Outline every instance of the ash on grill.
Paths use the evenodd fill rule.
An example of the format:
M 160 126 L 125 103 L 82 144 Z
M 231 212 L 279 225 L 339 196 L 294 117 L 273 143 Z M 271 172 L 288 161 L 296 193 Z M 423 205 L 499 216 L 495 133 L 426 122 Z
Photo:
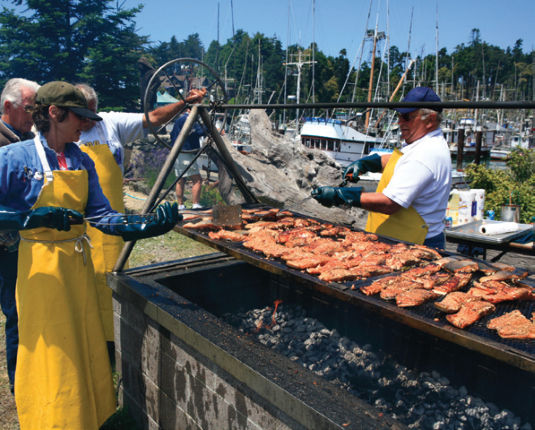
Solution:
M 263 344 L 275 350 L 376 407 L 380 411 L 389 415 L 412 428 L 433 430 L 442 429 L 511 429 L 532 430 L 530 423 L 522 424 L 521 419 L 507 409 L 500 410 L 494 403 L 486 403 L 479 398 L 469 395 L 465 387 L 456 388 L 450 385 L 448 378 L 435 371 L 429 373 L 423 372 L 418 374 L 374 352 L 372 344 L 360 345 L 346 337 L 341 337 L 336 330 L 329 330 L 317 319 L 307 317 L 303 307 L 277 303 L 277 307 L 251 310 L 240 314 L 224 314 L 223 318 L 242 332 L 254 337 Z

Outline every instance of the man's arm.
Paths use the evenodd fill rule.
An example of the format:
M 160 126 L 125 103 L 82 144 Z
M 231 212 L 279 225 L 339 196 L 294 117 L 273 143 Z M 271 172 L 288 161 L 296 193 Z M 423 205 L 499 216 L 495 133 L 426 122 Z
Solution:
M 361 207 L 364 209 L 375 212 L 382 213 L 387 215 L 391 215 L 398 211 L 402 207 L 400 205 L 389 198 L 382 193 L 362 193 L 360 199 Z
M 149 112 L 149 119 L 152 126 L 157 127 L 162 125 L 167 122 L 181 111 L 184 107 L 184 101 L 179 101 L 179 102 L 161 107 L 153 111 Z M 193 103 L 200 102 L 206 93 L 206 89 L 204 88 L 200 90 L 192 90 L 186 100 L 187 103 Z M 144 115 L 143 118 L 143 128 L 148 128 L 148 124 Z

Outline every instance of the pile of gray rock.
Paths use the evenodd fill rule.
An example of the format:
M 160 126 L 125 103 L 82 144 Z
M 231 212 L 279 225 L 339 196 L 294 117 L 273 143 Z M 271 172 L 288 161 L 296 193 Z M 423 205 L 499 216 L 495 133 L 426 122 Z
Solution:
M 342 337 L 336 330 L 329 330 L 317 319 L 307 317 L 303 307 L 282 305 L 275 314 L 272 307 L 252 310 L 239 314 L 227 314 L 222 317 L 242 332 L 253 336 L 264 345 L 276 350 L 295 362 L 323 377 L 343 389 L 373 405 L 380 411 L 405 424 L 410 428 L 430 430 L 453 429 L 511 429 L 532 430 L 530 423 L 522 424 L 521 419 L 512 412 L 470 395 L 465 387 L 452 387 L 447 377 L 435 371 L 428 373 L 416 373 L 381 356 L 370 344 L 360 345 L 346 337 Z

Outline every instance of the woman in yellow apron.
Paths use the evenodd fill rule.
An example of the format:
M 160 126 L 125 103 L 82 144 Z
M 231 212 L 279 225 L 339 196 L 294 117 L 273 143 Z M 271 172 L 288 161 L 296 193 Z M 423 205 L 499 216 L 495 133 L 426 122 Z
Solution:
M 20 338 L 16 376 L 15 395 L 21 429 L 98 429 L 115 410 L 116 404 L 102 321 L 100 315 L 89 239 L 85 232 L 83 216 L 99 219 L 98 227 L 107 233 L 134 240 L 163 233 L 171 229 L 179 219 L 177 208 L 167 205 L 158 208 L 156 216 L 148 220 L 139 216 L 126 217 L 112 210 L 100 188 L 94 164 L 73 142 L 79 139 L 81 127 L 87 118 L 101 119 L 87 108 L 87 103 L 81 92 L 71 85 L 63 82 L 52 82 L 41 87 L 37 93 L 35 110 L 32 115 L 39 132 L 35 139 L 0 148 L 0 228 L 21 230 L 17 287 Z

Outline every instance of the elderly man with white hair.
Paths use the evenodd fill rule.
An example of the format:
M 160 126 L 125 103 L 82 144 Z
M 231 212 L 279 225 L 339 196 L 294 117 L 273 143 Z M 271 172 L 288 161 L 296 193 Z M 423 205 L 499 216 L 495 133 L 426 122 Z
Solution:
M 18 231 L 1 231 L 0 236 L 0 306 L 6 318 L 5 330 L 6 334 L 6 343 L 7 367 L 10 385 L 13 393 L 19 339 L 18 328 L 18 315 L 16 305 L 15 293 L 18 263 L 18 248 L 20 237 Z M 0 96 L 0 110 L 1 114 L 0 129 L 0 147 L 33 138 L 31 130 L 33 123 L 32 116 L 26 111 L 34 106 L 36 93 L 40 86 L 35 82 L 20 78 L 13 78 L 7 82 Z

